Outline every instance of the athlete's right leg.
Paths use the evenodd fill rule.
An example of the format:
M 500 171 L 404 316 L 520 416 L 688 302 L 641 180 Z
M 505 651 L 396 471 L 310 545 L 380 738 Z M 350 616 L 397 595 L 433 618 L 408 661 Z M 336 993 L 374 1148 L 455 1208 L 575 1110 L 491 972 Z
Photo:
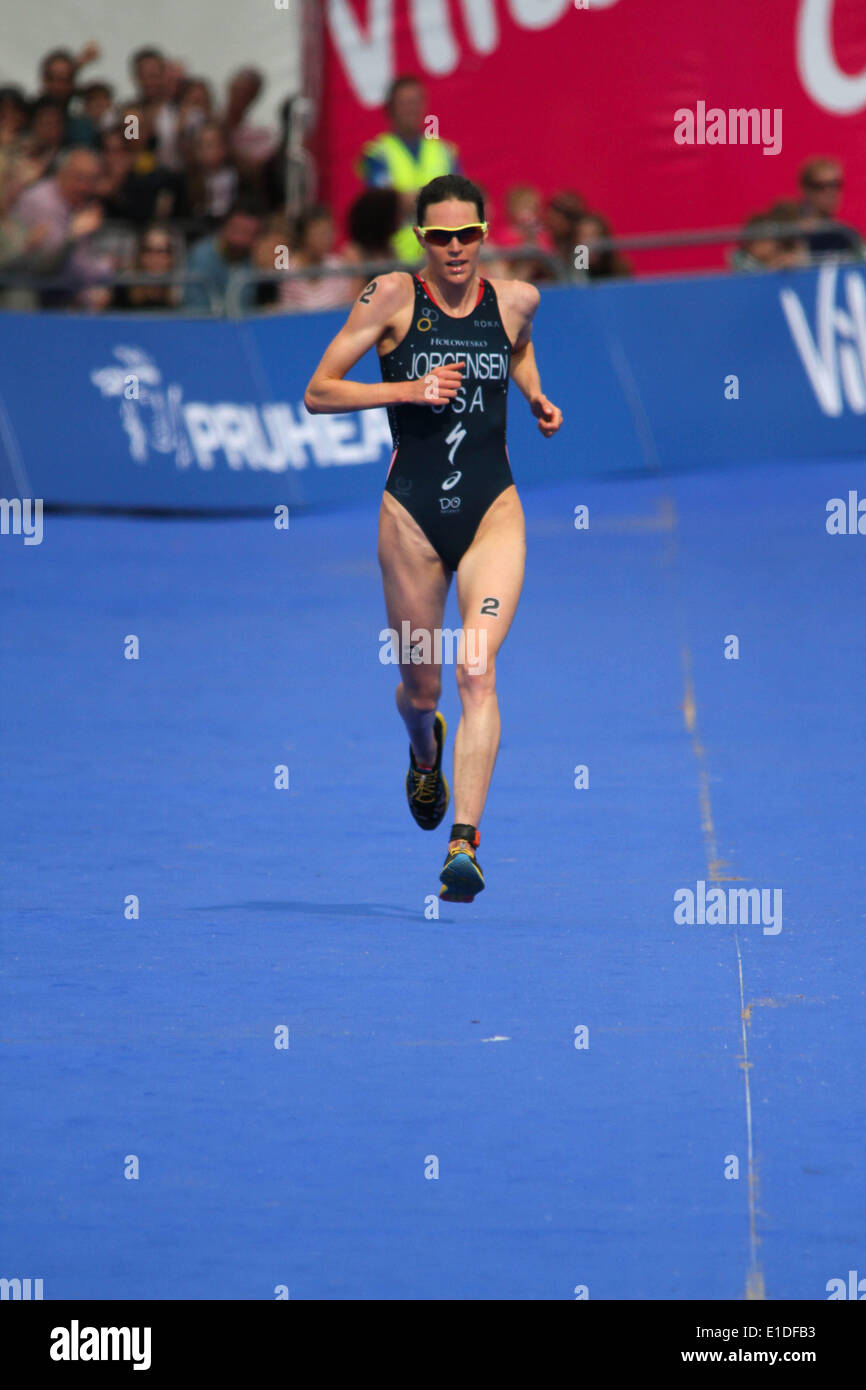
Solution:
M 441 692 L 441 665 L 432 661 L 435 631 L 441 628 L 451 575 L 410 513 L 390 493 L 384 492 L 379 519 L 378 559 L 381 569 L 388 622 L 402 648 L 403 623 L 409 623 L 409 633 L 421 629 L 429 634 L 430 662 L 400 664 L 401 682 L 396 691 L 396 703 L 407 729 L 414 754 L 419 764 L 431 767 L 436 760 L 437 748 L 433 730 L 434 718 Z

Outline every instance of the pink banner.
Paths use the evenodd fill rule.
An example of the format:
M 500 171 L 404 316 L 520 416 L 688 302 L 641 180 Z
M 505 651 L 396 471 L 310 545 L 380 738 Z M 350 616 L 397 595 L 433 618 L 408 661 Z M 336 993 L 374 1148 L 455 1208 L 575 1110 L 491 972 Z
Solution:
M 438 119 L 440 136 L 458 146 L 464 171 L 490 194 L 493 229 L 502 215 L 504 191 L 513 183 L 532 183 L 545 194 L 573 187 L 622 234 L 737 225 L 778 198 L 797 197 L 797 168 L 809 155 L 828 154 L 842 159 L 847 183 L 838 215 L 859 229 L 864 229 L 863 178 L 866 155 L 866 6 L 859 0 L 526 0 L 324 0 L 326 23 L 321 113 L 315 139 L 322 197 L 341 215 L 362 186 L 352 168 L 362 142 L 387 127 L 381 100 L 391 78 L 406 71 L 421 75 L 428 89 L 427 110 Z M 642 257 L 641 269 L 723 263 L 719 250 Z

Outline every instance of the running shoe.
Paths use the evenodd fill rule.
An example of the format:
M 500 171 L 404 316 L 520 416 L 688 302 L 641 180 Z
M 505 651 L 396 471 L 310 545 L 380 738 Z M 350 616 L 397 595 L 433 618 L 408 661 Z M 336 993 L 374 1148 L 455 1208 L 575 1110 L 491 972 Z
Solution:
M 458 902 L 471 902 L 485 887 L 484 877 L 473 848 L 468 840 L 462 839 L 450 847 L 440 878 L 443 885 L 439 895 L 442 900 Z
M 441 768 L 442 756 L 447 725 L 441 713 L 437 711 L 434 723 L 434 730 L 437 746 L 437 755 L 433 769 L 420 768 L 410 744 L 410 767 L 406 777 L 405 788 L 410 811 L 417 824 L 423 829 L 432 830 L 439 826 L 448 808 L 450 796 L 448 785 Z

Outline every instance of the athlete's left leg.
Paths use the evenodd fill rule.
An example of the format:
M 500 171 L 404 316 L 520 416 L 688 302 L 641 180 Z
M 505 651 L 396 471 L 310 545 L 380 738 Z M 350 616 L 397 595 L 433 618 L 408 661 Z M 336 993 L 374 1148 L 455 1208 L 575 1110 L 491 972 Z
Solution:
M 500 720 L 496 688 L 496 664 L 498 652 L 514 618 L 523 583 L 525 556 L 525 527 L 523 510 L 515 487 L 511 485 L 492 502 L 457 570 L 457 596 L 465 638 L 465 660 L 457 664 L 457 681 L 463 712 L 456 735 L 454 753 L 454 822 L 479 827 L 499 746 Z

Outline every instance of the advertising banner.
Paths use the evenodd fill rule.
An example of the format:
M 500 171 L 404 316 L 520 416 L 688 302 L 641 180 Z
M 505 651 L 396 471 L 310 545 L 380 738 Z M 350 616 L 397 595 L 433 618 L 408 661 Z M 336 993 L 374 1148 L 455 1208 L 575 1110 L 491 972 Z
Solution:
M 324 0 L 326 27 L 316 147 L 322 196 L 342 215 L 362 186 L 353 168 L 361 145 L 388 126 L 382 104 L 389 84 L 397 74 L 416 73 L 427 87 L 427 128 L 458 147 L 463 170 L 489 193 L 492 234 L 501 223 L 506 189 L 517 183 L 531 183 L 547 196 L 564 187 L 579 192 L 592 208 L 607 215 L 618 234 L 736 226 L 778 199 L 796 196 L 798 168 L 807 157 L 830 154 L 842 160 L 846 182 L 838 216 L 866 230 L 866 8 L 857 0 L 729 0 L 724 4 L 635 0 Z M 688 252 L 644 253 L 638 260 L 641 269 L 722 265 L 722 251 L 704 248 Z
M 40 497 L 53 504 L 134 508 L 224 510 L 351 503 L 381 494 L 392 450 L 386 410 L 311 416 L 303 406 L 304 389 L 327 343 L 345 319 L 342 310 L 309 316 L 270 316 L 245 322 L 39 314 L 0 315 L 0 350 L 6 367 L 0 389 L 0 479 L 7 495 Z M 509 393 L 508 443 L 517 486 L 584 476 L 682 470 L 783 459 L 863 458 L 866 452 L 866 280 L 862 269 L 828 266 L 818 270 L 546 289 L 535 319 L 534 340 L 544 391 L 564 412 L 563 429 L 545 441 L 516 386 Z M 355 380 L 379 381 L 378 361 L 371 350 L 350 374 Z

